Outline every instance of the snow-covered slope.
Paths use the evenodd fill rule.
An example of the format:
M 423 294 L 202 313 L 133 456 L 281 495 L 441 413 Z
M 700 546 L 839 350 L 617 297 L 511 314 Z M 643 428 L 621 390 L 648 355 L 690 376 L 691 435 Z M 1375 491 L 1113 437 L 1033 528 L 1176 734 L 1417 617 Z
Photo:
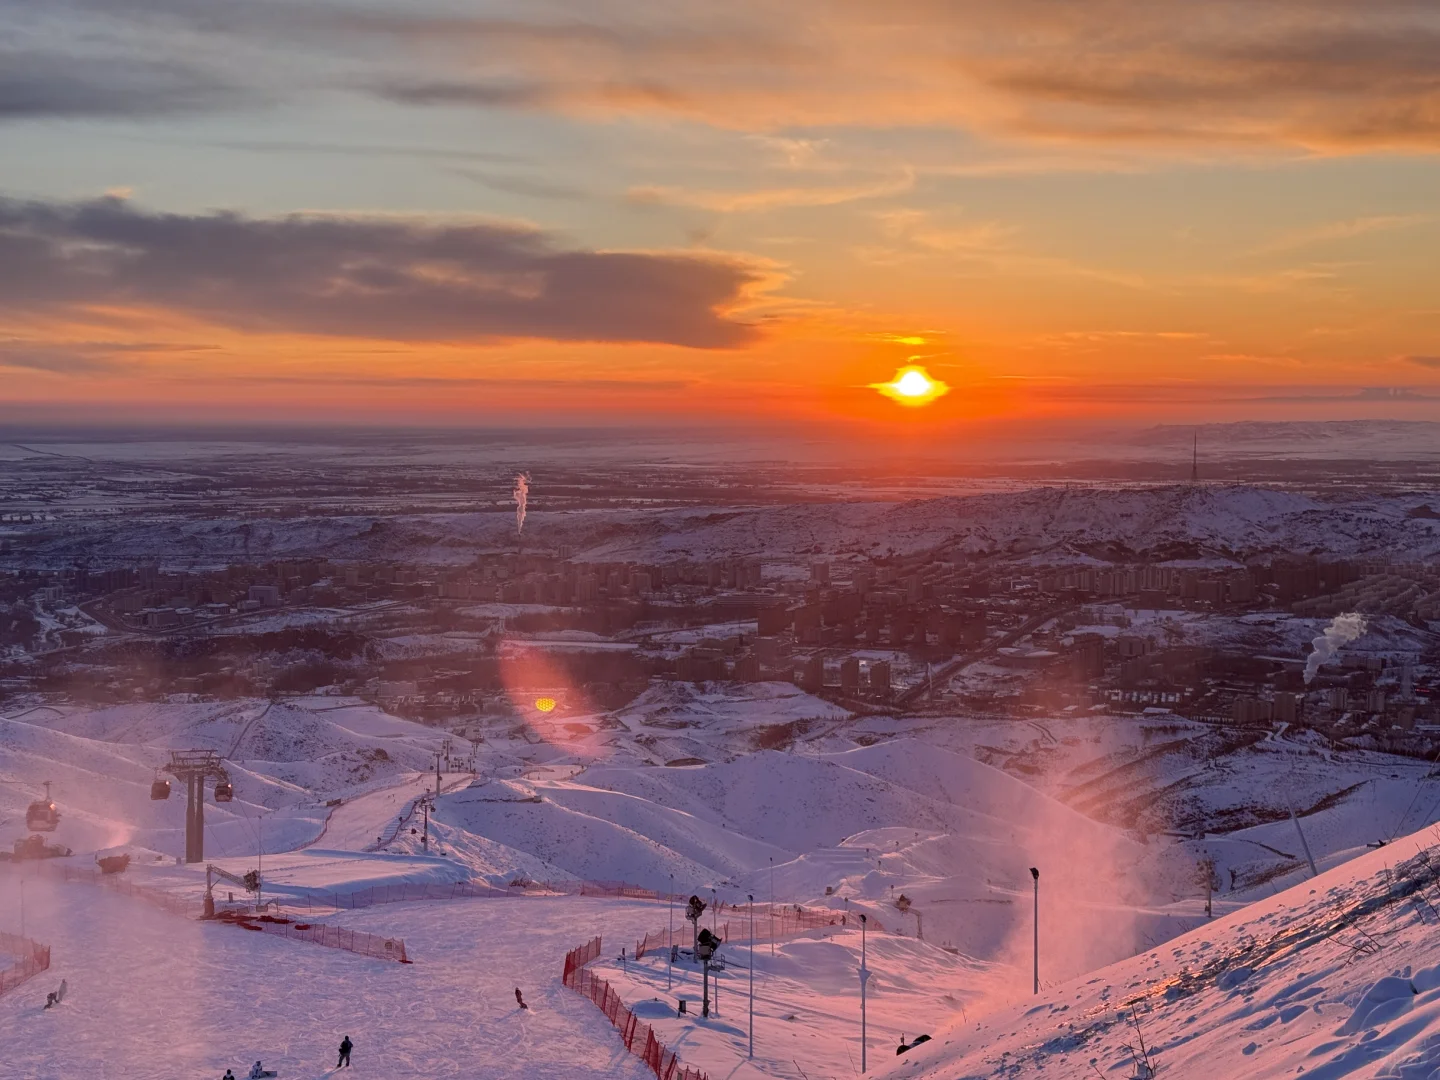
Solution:
M 907 1080 L 973 1080 L 1039 1075 L 1061 1080 L 1101 1077 L 1307 1077 L 1336 1080 L 1342 1077 L 1428 1080 L 1440 1073 L 1440 853 L 1435 835 L 1425 832 L 1407 837 L 1123 962 L 1044 989 L 1039 997 L 983 1015 L 965 1017 L 901 1059 L 886 1075 Z M 1041 975 L 1056 934 L 1041 918 Z M 1146 1056 L 1156 1072 L 1143 1071 Z
M 342 702 L 338 707 L 246 701 L 202 704 L 144 704 L 101 709 L 43 709 L 0 722 L 0 779 L 14 782 L 0 784 L 0 843 L 25 835 L 25 806 L 42 795 L 47 780 L 62 818 L 50 841 L 82 852 L 134 844 L 176 856 L 184 851 L 185 795 L 177 783 L 166 801 L 152 801 L 150 787 L 172 749 L 210 749 L 222 754 L 235 789 L 235 801 L 222 805 L 206 800 L 206 845 L 212 857 L 255 852 L 263 835 L 265 851 L 284 851 L 316 838 L 326 819 L 325 801 L 395 782 L 431 766 L 442 737 L 431 729 L 391 717 L 370 706 Z M 463 740 L 454 740 L 460 754 L 469 752 Z

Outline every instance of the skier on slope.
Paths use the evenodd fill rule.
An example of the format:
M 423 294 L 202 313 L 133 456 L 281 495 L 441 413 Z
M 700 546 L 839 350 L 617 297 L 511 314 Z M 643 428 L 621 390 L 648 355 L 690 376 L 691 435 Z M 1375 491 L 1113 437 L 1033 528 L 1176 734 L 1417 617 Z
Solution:
M 339 1047 L 339 1055 L 336 1068 L 345 1067 L 350 1067 L 350 1056 L 353 1049 L 353 1044 L 347 1034 L 343 1039 Z
M 523 1010 L 528 1010 L 528 1006 L 524 1000 L 520 988 L 516 987 L 515 990 L 515 995 L 519 1008 Z

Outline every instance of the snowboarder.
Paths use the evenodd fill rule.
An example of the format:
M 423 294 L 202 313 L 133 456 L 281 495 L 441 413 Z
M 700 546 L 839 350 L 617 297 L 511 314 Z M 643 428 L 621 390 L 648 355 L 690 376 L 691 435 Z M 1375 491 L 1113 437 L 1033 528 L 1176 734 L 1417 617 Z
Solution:
M 350 1067 L 350 1057 L 353 1047 L 353 1045 L 348 1035 L 345 1035 L 339 1047 L 339 1055 L 336 1068 L 345 1067 Z
M 48 993 L 46 1003 L 44 1009 L 49 1009 L 63 1001 L 66 993 L 68 981 L 63 979 L 56 991 Z
M 222 1080 L 236 1080 L 232 1070 L 227 1068 L 227 1070 Z
M 247 1080 L 264 1080 L 278 1075 L 276 1071 L 272 1070 L 265 1070 L 262 1065 L 261 1061 L 257 1060 L 253 1066 Z
M 528 1007 L 523 998 L 520 988 L 516 987 L 515 990 L 515 995 L 519 1008 L 523 1010 L 528 1010 Z

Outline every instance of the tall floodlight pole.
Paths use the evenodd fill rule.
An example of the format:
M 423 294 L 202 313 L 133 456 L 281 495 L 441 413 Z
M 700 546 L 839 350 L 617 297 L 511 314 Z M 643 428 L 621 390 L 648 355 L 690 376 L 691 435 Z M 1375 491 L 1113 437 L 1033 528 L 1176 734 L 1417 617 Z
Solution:
M 1039 869 L 1031 866 L 1030 870 L 1034 883 L 1034 925 L 1033 930 L 1034 934 L 1033 957 L 1033 993 L 1038 996 L 1040 985 L 1038 971 L 1039 925 L 1038 893 Z
M 667 960 L 667 994 L 672 988 L 674 947 L 673 938 L 673 917 L 674 885 L 673 874 L 671 874 L 668 902 Z
M 866 914 L 860 913 L 862 928 L 862 961 L 860 969 L 861 1015 L 862 1020 L 861 1071 L 862 1075 L 868 1071 L 867 1054 L 867 1029 L 866 986 L 870 974 L 866 962 L 866 930 L 868 920 Z
M 776 927 L 774 926 L 775 912 L 775 886 L 773 857 L 770 857 L 770 875 L 771 893 L 769 917 L 771 921 L 771 947 L 772 959 L 775 954 L 775 949 Z
M 712 888 L 712 933 L 718 941 L 718 901 L 716 890 Z M 720 986 L 717 975 L 714 985 L 714 1005 L 716 1015 L 719 1015 L 719 992 Z
M 750 937 L 749 960 L 749 1045 L 747 1057 L 753 1059 L 754 1028 L 754 895 L 748 895 L 749 905 Z

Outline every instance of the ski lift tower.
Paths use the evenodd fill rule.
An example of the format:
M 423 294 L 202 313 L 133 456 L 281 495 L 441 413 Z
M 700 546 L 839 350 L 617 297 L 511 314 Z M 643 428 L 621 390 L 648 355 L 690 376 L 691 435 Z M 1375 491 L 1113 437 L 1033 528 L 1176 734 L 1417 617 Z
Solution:
M 216 793 L 218 801 L 228 801 L 231 791 L 228 775 L 222 766 L 219 754 L 208 750 L 177 750 L 171 752 L 171 761 L 163 770 L 186 784 L 188 794 L 186 824 L 185 863 L 199 863 L 204 861 L 204 787 L 206 779 L 216 780 Z

